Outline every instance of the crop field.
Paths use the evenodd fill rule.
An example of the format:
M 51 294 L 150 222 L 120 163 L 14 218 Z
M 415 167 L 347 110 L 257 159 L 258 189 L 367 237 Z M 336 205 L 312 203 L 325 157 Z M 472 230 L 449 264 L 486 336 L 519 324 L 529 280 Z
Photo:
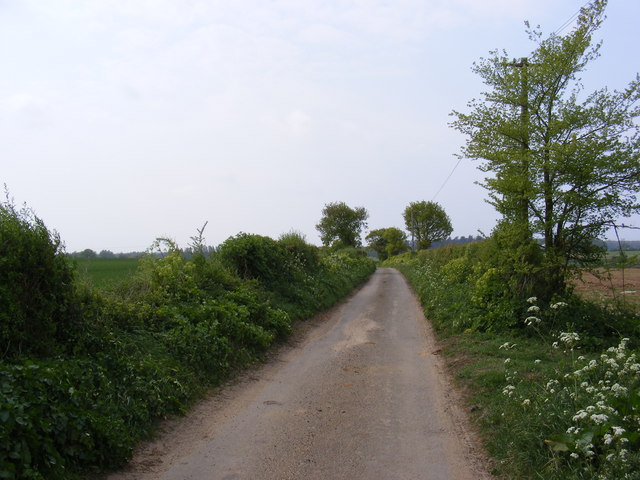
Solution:
M 74 259 L 80 277 L 89 281 L 95 288 L 103 288 L 124 280 L 133 274 L 136 270 L 138 265 L 139 259 L 133 258 L 78 258 Z
M 575 286 L 576 292 L 585 298 L 591 300 L 612 300 L 616 299 L 640 306 L 640 268 L 613 269 L 601 269 L 594 273 L 583 272 L 581 279 L 575 280 Z

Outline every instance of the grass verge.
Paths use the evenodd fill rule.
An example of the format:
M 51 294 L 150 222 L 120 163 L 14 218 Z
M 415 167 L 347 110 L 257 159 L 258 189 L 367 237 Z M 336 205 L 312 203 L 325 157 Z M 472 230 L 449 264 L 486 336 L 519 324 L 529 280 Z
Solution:
M 634 311 L 618 312 L 574 298 L 539 306 L 535 297 L 528 299 L 526 305 L 509 322 L 506 308 L 496 317 L 490 303 L 477 300 L 484 273 L 481 265 L 471 264 L 468 275 L 455 269 L 461 266 L 460 258 L 472 262 L 471 257 L 457 257 L 450 261 L 406 257 L 386 266 L 395 266 L 403 272 L 417 293 L 434 328 L 451 373 L 466 398 L 469 416 L 478 427 L 484 446 L 493 459 L 494 474 L 505 479 L 638 479 L 640 470 L 640 365 L 637 348 L 637 328 L 640 320 Z M 475 320 L 482 315 L 482 323 Z

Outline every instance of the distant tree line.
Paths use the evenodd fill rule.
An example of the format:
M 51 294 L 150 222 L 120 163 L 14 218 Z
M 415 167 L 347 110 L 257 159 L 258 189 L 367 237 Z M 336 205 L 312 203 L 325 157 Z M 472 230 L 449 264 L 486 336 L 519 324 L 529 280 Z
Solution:
M 109 250 L 102 250 L 98 253 L 91 249 L 85 249 L 81 251 L 75 251 L 67 254 L 68 257 L 75 258 L 139 258 L 143 257 L 147 253 L 135 251 L 115 253 Z

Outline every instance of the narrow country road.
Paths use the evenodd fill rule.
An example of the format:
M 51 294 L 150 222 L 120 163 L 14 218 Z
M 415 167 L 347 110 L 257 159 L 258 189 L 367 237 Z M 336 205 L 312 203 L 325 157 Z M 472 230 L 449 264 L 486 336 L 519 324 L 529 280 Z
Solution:
M 443 371 L 433 338 L 417 300 L 402 276 L 393 269 L 379 269 L 355 295 L 320 319 L 314 319 L 293 345 L 282 349 L 272 360 L 252 371 L 203 402 L 190 414 L 166 427 L 158 439 L 142 447 L 125 471 L 104 477 L 109 480 L 160 480 L 305 479 L 457 480 L 491 478 L 485 471 Z

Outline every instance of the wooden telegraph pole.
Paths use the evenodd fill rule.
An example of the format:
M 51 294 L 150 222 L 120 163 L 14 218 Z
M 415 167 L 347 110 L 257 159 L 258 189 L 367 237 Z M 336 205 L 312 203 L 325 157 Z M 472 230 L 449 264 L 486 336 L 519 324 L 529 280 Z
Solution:
M 521 197 L 518 205 L 517 216 L 519 222 L 526 227 L 526 231 L 528 236 L 530 235 L 529 220 L 529 202 L 528 197 L 529 177 L 530 161 L 529 110 L 528 93 L 529 89 L 528 80 L 528 71 L 529 63 L 527 57 L 522 57 L 519 62 L 508 63 L 507 66 L 515 67 L 521 69 L 520 82 L 520 98 L 519 102 L 521 111 L 520 112 L 521 124 L 523 133 L 520 141 L 521 146 L 520 172 L 522 180 L 521 191 L 519 192 Z

